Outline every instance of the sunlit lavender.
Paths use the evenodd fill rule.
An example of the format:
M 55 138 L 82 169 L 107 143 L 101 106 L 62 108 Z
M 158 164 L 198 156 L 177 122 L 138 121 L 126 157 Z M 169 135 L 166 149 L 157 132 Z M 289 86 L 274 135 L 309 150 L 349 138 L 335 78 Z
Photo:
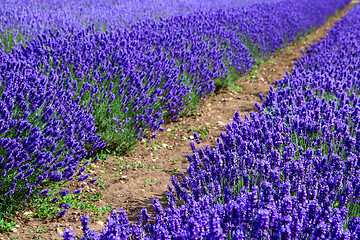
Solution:
M 226 133 L 221 135 L 215 148 L 208 147 L 196 149 L 195 143 L 191 143 L 194 153 L 188 156 L 190 165 L 180 181 L 173 175 L 168 195 L 168 206 L 164 209 L 157 199 L 152 200 L 156 214 L 152 223 L 148 211 L 144 208 L 137 224 L 130 224 L 125 212 L 121 209 L 112 213 L 105 229 L 99 235 L 88 227 L 89 220 L 86 216 L 81 219 L 85 238 L 93 239 L 281 239 L 360 239 L 359 197 L 360 191 L 359 138 L 359 78 L 360 36 L 358 30 L 360 26 L 360 5 L 356 5 L 330 32 L 327 38 L 314 45 L 302 59 L 296 63 L 294 71 L 277 82 L 276 89 L 272 88 L 262 105 L 256 104 L 259 111 L 242 120 L 236 111 L 232 123 L 228 124 Z M 66 239 L 75 239 L 72 230 L 67 228 L 63 236 Z
M 93 153 L 105 148 L 125 152 L 140 140 L 154 138 L 165 122 L 195 111 L 199 100 L 214 92 L 216 87 L 226 87 L 239 76 L 246 74 L 255 64 L 325 22 L 326 18 L 345 7 L 349 0 L 336 0 L 216 1 L 99 1 L 81 0 L 74 6 L 72 1 L 0 1 L 0 195 L 0 209 L 6 208 L 8 203 L 23 204 L 34 195 L 48 196 L 52 189 L 45 188 L 51 182 L 78 180 L 93 183 L 97 181 L 82 173 L 91 161 Z M 172 177 L 168 195 L 168 208 L 163 208 L 158 200 L 152 201 L 157 215 L 152 219 L 144 208 L 137 224 L 130 224 L 124 211 L 113 212 L 105 228 L 99 235 L 88 227 L 89 217 L 82 217 L 84 239 L 334 239 L 360 239 L 359 198 L 359 159 L 360 153 L 359 106 L 360 8 L 357 4 L 347 16 L 336 25 L 327 38 L 312 47 L 296 65 L 294 70 L 276 83 L 262 105 L 256 104 L 259 111 L 242 120 L 237 113 L 214 148 L 208 147 L 197 149 L 195 143 L 190 143 L 194 153 L 187 156 L 190 164 L 186 175 L 179 179 Z M 65 229 L 64 239 L 75 239 L 71 229 Z M 70 206 L 63 204 L 58 216 L 64 216 Z M 69 190 L 63 190 L 58 195 L 63 196 L 70 194 Z M 77 189 L 72 194 L 79 194 L 82 189 Z

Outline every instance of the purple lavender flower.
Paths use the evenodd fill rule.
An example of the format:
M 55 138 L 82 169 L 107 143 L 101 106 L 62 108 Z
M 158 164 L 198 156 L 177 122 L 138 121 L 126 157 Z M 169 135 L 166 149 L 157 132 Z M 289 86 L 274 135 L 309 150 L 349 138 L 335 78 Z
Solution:
M 68 195 L 70 191 L 68 190 L 64 190 L 59 192 L 60 196 L 62 196 L 63 197 Z
M 200 144 L 201 142 L 200 138 L 198 134 L 199 133 L 194 132 L 193 135 L 195 140 L 197 144 Z
M 81 193 L 83 191 L 81 189 L 77 189 L 73 191 L 73 195 L 74 193 L 76 195 Z
M 66 215 L 67 211 L 66 209 L 59 211 L 58 214 L 59 217 L 62 217 Z
M 51 190 L 47 189 L 42 190 L 40 193 L 42 194 L 40 195 L 47 196 L 48 198 L 49 194 L 49 191 Z
M 97 180 L 97 178 L 95 178 L 91 180 L 88 182 L 92 184 L 95 183 Z
M 62 237 L 66 240 L 73 240 L 77 239 L 74 237 L 76 237 L 73 231 L 72 227 L 67 228 L 66 226 L 64 233 L 63 232 Z
M 81 175 L 78 180 L 78 182 L 84 181 L 89 178 L 90 175 Z

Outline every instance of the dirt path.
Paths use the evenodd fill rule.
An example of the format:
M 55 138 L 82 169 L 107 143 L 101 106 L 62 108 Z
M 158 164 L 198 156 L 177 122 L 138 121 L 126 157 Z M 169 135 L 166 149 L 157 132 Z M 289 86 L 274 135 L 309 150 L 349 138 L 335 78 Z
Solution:
M 257 111 L 253 103 L 261 100 L 257 97 L 260 93 L 266 95 L 270 86 L 276 79 L 280 79 L 285 75 L 285 71 L 292 71 L 295 61 L 301 58 L 302 54 L 299 49 L 305 50 L 309 44 L 315 43 L 327 35 L 327 31 L 351 9 L 352 4 L 328 20 L 325 25 L 288 47 L 282 50 L 262 64 L 251 75 L 239 79 L 237 90 L 224 90 L 200 102 L 200 111 L 196 115 L 178 120 L 164 125 L 165 131 L 158 133 L 157 140 L 141 143 L 130 152 L 122 156 L 110 155 L 94 164 L 89 174 L 94 177 L 103 179 L 96 184 L 85 187 L 85 192 L 96 194 L 102 192 L 102 199 L 94 202 L 99 208 L 108 205 L 112 206 L 116 209 L 123 207 L 131 221 L 136 221 L 137 215 L 141 214 L 141 207 L 152 209 L 152 198 L 159 198 L 165 203 L 164 198 L 171 175 L 186 171 L 188 164 L 185 155 L 192 152 L 189 143 L 192 139 L 192 133 L 197 132 L 201 137 L 202 142 L 197 146 L 215 145 L 220 133 L 225 130 L 225 124 L 231 121 L 235 110 L 239 111 L 242 118 L 251 111 Z M 14 238 L 23 239 L 61 239 L 60 235 L 65 226 L 72 226 L 77 234 L 81 235 L 81 224 L 78 216 L 89 214 L 75 209 L 70 209 L 64 218 L 51 217 L 46 219 L 34 218 L 22 219 L 24 212 L 20 212 L 17 217 L 18 228 L 14 228 L 14 232 L 0 234 L 0 239 Z M 105 213 L 102 219 L 94 219 L 90 225 L 96 231 L 103 229 L 109 213 Z M 70 188 L 77 189 L 80 185 L 78 183 Z

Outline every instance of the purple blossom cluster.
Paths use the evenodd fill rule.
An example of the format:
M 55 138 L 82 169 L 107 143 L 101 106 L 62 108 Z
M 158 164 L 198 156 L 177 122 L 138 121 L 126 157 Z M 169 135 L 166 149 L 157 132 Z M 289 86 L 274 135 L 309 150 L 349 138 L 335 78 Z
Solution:
M 120 26 L 125 27 L 131 25 L 140 20 L 174 16 L 175 15 L 188 14 L 198 10 L 223 9 L 231 7 L 242 7 L 257 3 L 265 2 L 276 2 L 280 0 L 220 0 L 197 1 L 191 0 L 148 0 L 144 1 L 132 0 L 103 0 L 99 1 L 89 0 L 80 0 L 75 3 L 70 0 L 57 1 L 53 0 L 40 1 L 16 0 L 2 0 L 0 3 L 0 35 L 10 32 L 15 36 L 28 37 L 46 34 L 55 29 L 64 29 L 69 27 L 81 30 L 88 25 L 96 24 L 99 30 L 105 29 L 115 29 Z
M 93 117 L 87 109 L 78 104 L 77 100 L 73 98 L 76 92 L 64 87 L 65 79 L 51 71 L 45 74 L 45 69 L 35 68 L 24 55 L 25 49 L 13 50 L 15 57 L 2 51 L 0 53 L 0 168 L 1 176 L 0 187 L 1 199 L 5 201 L 15 193 L 17 199 L 27 199 L 42 182 L 50 181 L 72 180 L 79 162 L 94 149 L 103 147 L 105 144 L 97 133 Z M 47 195 L 46 191 L 42 193 Z
M 181 181 L 172 175 L 172 186 L 168 185 L 168 205 L 165 209 L 156 198 L 152 201 L 157 216 L 151 218 L 147 210 L 143 209 L 137 223 L 131 225 L 123 209 L 112 212 L 105 229 L 99 234 L 89 228 L 89 217 L 82 217 L 84 239 L 344 239 L 353 240 L 360 239 L 360 80 L 360 5 L 358 4 L 331 30 L 325 39 L 314 45 L 302 59 L 296 63 L 294 70 L 276 83 L 277 89 L 271 88 L 262 105 L 256 104 L 259 113 L 252 112 L 242 120 L 236 111 L 233 122 L 227 125 L 226 133 L 222 133 L 216 146 L 196 149 L 192 142 L 193 154 L 187 156 L 190 164 L 187 170 L 187 175 L 181 174 Z M 72 229 L 66 228 L 63 238 L 68 239 L 76 239 Z

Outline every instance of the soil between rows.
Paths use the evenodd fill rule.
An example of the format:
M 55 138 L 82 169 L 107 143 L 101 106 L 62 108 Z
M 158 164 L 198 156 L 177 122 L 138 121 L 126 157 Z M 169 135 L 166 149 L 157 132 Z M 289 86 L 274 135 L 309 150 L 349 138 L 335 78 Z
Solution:
M 106 205 L 110 205 L 115 209 L 124 208 L 131 222 L 135 222 L 142 208 L 146 208 L 153 213 L 152 198 L 159 198 L 165 207 L 166 203 L 165 198 L 167 190 L 167 185 L 171 183 L 170 178 L 173 174 L 178 175 L 182 172 L 186 172 L 187 165 L 186 155 L 192 152 L 189 143 L 192 139 L 192 133 L 196 132 L 201 135 L 202 142 L 197 147 L 208 145 L 212 146 L 216 145 L 216 140 L 226 129 L 225 125 L 231 121 L 235 111 L 239 111 L 242 118 L 251 111 L 257 111 L 253 103 L 260 102 L 259 94 L 267 95 L 270 85 L 274 85 L 275 80 L 283 78 L 286 71 L 291 72 L 295 62 L 302 57 L 301 49 L 306 52 L 306 48 L 324 38 L 336 22 L 346 15 L 353 5 L 352 3 L 343 10 L 338 12 L 326 22 L 323 26 L 287 47 L 268 59 L 249 75 L 239 79 L 236 90 L 224 89 L 200 102 L 200 109 L 197 114 L 187 117 L 180 118 L 163 126 L 166 131 L 157 133 L 157 140 L 139 143 L 132 151 L 120 156 L 108 155 L 106 159 L 102 159 L 93 164 L 94 169 L 87 173 L 92 177 L 104 179 L 103 187 L 99 182 L 85 187 L 81 187 L 81 183 L 75 182 L 72 186 L 63 188 L 73 190 L 82 188 L 84 192 L 96 194 L 101 192 L 103 197 L 101 200 L 92 202 L 100 208 Z M 40 218 L 32 217 L 23 219 L 24 213 L 31 213 L 31 208 L 17 213 L 15 219 L 18 227 L 7 233 L 0 233 L 0 239 L 62 239 L 61 235 L 65 227 L 71 226 L 78 237 L 82 236 L 80 215 L 89 215 L 94 218 L 93 213 L 73 209 L 69 209 L 67 214 L 63 217 Z M 106 220 L 110 213 L 105 213 L 102 219 L 95 219 L 91 221 L 90 227 L 97 232 L 105 228 Z

